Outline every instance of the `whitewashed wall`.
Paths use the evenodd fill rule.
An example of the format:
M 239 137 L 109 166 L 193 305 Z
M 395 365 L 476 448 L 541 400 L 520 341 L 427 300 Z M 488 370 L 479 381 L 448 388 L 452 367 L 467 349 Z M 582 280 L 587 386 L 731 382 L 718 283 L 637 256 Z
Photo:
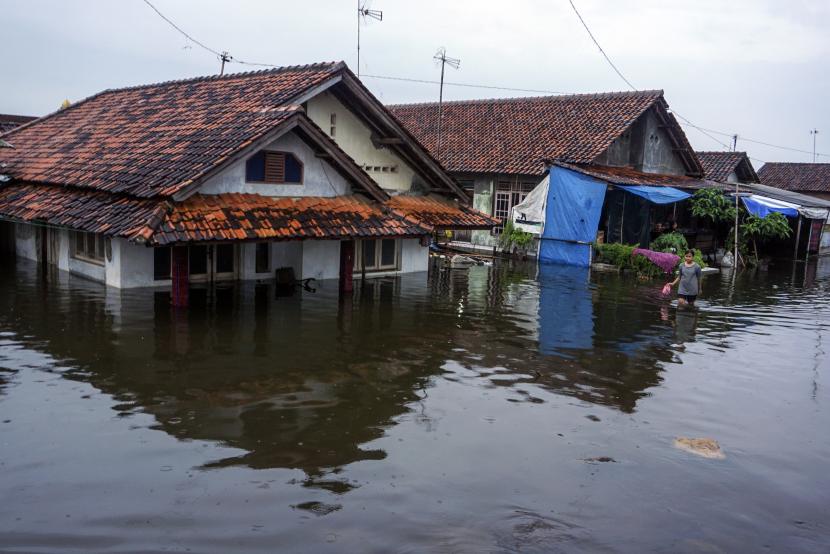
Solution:
M 420 239 L 401 239 L 401 273 L 407 273 L 424 271 L 428 271 L 429 257 L 429 247 L 421 246 Z
M 332 279 L 339 278 L 340 241 L 334 240 L 316 240 L 312 241 L 304 241 L 302 252 L 302 279 L 313 278 L 317 280 Z
M 317 157 L 311 148 L 293 132 L 289 132 L 267 145 L 264 150 L 284 151 L 293 153 L 303 164 L 303 184 L 281 184 L 249 183 L 245 182 L 246 170 L 246 160 L 241 160 L 206 181 L 199 191 L 204 194 L 249 193 L 267 196 L 290 197 L 310 196 L 331 197 L 350 194 L 351 187 L 338 171 L 325 161 Z
M 308 100 L 306 108 L 307 115 L 328 134 L 331 126 L 330 122 L 331 114 L 336 114 L 336 131 L 333 140 L 361 166 L 397 166 L 397 173 L 385 173 L 368 171 L 369 175 L 384 189 L 399 191 L 410 190 L 414 175 L 414 170 L 406 164 L 389 148 L 375 148 L 371 140 L 371 130 L 365 123 L 327 91 Z

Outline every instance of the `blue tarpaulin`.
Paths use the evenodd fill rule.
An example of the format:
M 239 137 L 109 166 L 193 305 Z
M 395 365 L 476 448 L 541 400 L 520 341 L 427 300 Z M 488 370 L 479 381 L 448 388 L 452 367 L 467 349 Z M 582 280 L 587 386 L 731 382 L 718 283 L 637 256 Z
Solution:
M 591 247 L 590 243 L 595 240 L 600 218 L 606 190 L 606 184 L 592 177 L 558 166 L 552 166 L 550 172 L 548 198 L 545 211 L 545 224 L 541 236 L 539 260 L 544 262 L 559 263 L 570 265 L 586 266 L 590 264 Z
M 752 195 L 750 196 L 742 196 L 741 198 L 748 211 L 753 215 L 763 218 L 767 216 L 770 212 L 777 212 L 790 217 L 798 217 L 798 205 L 758 195 Z
M 588 350 L 593 347 L 594 327 L 594 318 L 593 305 L 588 268 L 545 264 L 540 264 L 537 278 L 540 286 L 539 313 L 539 348 L 542 354 L 552 354 L 569 357 L 576 350 Z
M 620 186 L 621 189 L 644 198 L 653 203 L 660 204 L 667 204 L 677 202 L 688 198 L 692 195 L 685 192 L 674 188 L 662 186 Z

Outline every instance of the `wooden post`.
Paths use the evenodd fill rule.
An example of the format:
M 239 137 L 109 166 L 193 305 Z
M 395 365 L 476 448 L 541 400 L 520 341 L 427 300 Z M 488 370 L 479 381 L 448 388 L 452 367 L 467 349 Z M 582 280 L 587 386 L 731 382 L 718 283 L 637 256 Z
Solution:
M 339 280 L 339 291 L 342 293 L 351 293 L 353 290 L 353 272 L 355 248 L 355 240 L 345 240 L 340 242 L 340 257 Z
M 188 250 L 186 246 L 176 246 L 172 248 L 172 266 L 171 270 L 172 290 L 172 305 L 175 307 L 187 307 L 188 303 L 189 281 L 188 258 Z
M 798 221 L 797 230 L 795 241 L 794 254 L 794 260 L 798 261 L 798 247 L 800 238 L 802 222 L 802 217 L 799 213 Z

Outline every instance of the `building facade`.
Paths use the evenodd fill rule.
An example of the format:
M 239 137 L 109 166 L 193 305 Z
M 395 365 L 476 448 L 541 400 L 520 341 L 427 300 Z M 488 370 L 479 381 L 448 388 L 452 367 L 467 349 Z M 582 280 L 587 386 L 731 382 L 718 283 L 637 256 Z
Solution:
M 464 193 L 422 146 L 409 136 L 343 63 L 288 67 L 251 73 L 194 79 L 105 91 L 32 123 L 1 135 L 7 145 L 0 150 L 0 243 L 15 254 L 119 288 L 159 286 L 228 280 L 273 278 L 276 270 L 288 270 L 296 279 L 330 279 L 426 271 L 429 239 L 436 230 L 484 228 L 493 224 L 492 219 L 471 209 Z

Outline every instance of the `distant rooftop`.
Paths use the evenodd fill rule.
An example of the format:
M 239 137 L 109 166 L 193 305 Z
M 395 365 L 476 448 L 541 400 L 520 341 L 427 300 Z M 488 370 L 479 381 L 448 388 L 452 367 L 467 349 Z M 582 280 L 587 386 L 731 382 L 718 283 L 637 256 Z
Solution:
M 787 190 L 802 192 L 830 192 L 830 163 L 796 163 L 770 162 L 763 165 L 758 172 L 762 184 L 768 185 Z

